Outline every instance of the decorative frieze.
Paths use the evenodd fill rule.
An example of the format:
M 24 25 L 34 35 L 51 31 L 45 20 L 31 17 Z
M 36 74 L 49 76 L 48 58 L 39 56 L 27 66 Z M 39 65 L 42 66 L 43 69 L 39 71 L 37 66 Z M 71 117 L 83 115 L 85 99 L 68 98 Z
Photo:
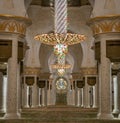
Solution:
M 27 26 L 29 26 L 31 24 L 31 20 L 27 18 L 23 17 L 16 16 L 10 15 L 0 15 L 0 32 L 3 33 L 17 33 L 23 35 L 25 35 Z
M 39 76 L 40 79 L 49 79 L 51 74 L 49 73 L 40 73 Z
M 91 67 L 92 68 L 85 67 L 87 68 L 82 68 L 80 69 L 80 73 L 83 75 L 97 75 L 97 68 Z
M 35 68 L 29 67 L 25 67 L 24 70 L 24 75 L 39 75 L 41 70 L 40 68 Z
M 75 81 L 76 79 L 79 80 L 77 79 L 82 80 L 83 78 L 83 77 L 81 73 L 72 73 L 72 77 Z
M 95 35 L 103 33 L 111 33 L 109 32 L 117 33 L 115 32 L 119 33 L 118 32 L 120 33 L 120 15 L 115 15 L 111 16 L 103 16 L 92 18 L 88 23 L 88 24 L 91 28 L 93 32 L 94 36 Z

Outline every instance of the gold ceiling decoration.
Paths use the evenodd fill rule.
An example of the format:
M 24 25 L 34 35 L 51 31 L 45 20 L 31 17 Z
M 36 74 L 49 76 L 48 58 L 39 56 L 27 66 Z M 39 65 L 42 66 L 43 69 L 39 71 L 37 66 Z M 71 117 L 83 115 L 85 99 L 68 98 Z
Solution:
M 46 34 L 36 35 L 34 38 L 34 39 L 39 41 L 44 44 L 50 45 L 54 45 L 54 46 L 58 44 L 71 45 L 77 44 L 85 40 L 86 39 L 85 35 L 76 34 L 68 33 L 64 34 L 54 33 L 49 33 L 51 34 Z
M 3 33 L 15 33 L 23 35 L 25 35 L 26 31 L 26 28 L 33 23 L 31 21 L 29 18 L 18 16 L 8 15 L 4 14 L 0 14 L 0 32 Z
M 94 35 L 106 33 L 119 33 L 120 31 L 120 15 L 111 15 L 107 16 L 101 16 L 93 18 L 90 19 L 88 23 L 88 24 L 91 28 L 93 31 L 93 33 Z

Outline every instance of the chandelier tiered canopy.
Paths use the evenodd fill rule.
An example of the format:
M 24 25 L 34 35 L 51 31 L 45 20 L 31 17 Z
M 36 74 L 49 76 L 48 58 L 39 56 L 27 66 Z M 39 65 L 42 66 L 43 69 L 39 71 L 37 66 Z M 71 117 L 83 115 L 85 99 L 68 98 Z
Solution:
M 39 41 L 44 44 L 51 45 L 53 45 L 54 51 L 54 53 L 57 57 L 57 63 L 52 65 L 51 65 L 53 69 L 57 69 L 57 72 L 59 76 L 64 76 L 65 72 L 65 69 L 69 69 L 71 66 L 70 64 L 66 64 L 66 55 L 68 52 L 68 46 L 71 45 L 77 44 L 85 40 L 86 37 L 84 35 L 78 34 L 67 33 L 67 24 L 68 26 L 67 21 L 67 0 L 55 0 L 55 7 L 54 5 L 55 13 L 55 29 L 54 33 L 46 34 L 40 34 L 35 36 L 34 39 Z
M 85 36 L 83 35 L 78 34 L 66 33 L 60 33 L 62 34 L 58 33 L 51 33 L 49 34 L 45 34 L 37 35 L 33 38 L 36 40 L 39 40 L 41 43 L 49 45 L 53 45 L 54 46 L 58 44 L 63 44 L 69 46 L 67 45 L 72 45 L 77 44 L 84 40 L 85 40 Z

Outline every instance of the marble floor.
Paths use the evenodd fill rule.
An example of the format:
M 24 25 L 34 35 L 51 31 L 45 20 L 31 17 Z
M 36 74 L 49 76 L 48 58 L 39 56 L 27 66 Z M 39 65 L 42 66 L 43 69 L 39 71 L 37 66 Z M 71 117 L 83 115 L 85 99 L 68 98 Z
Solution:
M 56 106 L 54 107 L 47 107 L 31 108 L 30 109 L 26 108 L 21 110 L 21 119 L 5 119 L 1 118 L 0 121 L 0 123 L 120 123 L 120 119 L 106 120 L 97 119 L 97 115 L 98 109 L 94 108 L 84 109 L 86 108 L 72 107 Z

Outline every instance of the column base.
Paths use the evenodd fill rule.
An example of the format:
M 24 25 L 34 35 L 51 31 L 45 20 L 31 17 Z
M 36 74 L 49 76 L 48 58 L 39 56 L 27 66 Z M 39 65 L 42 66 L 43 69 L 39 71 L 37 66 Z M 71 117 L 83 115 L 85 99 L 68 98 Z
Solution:
M 97 108 L 98 106 L 97 105 L 93 105 L 92 108 Z
M 120 113 L 118 109 L 114 109 L 112 113 L 115 114 L 119 114 Z
M 5 113 L 4 109 L 0 109 L 0 113 Z
M 113 119 L 114 118 L 112 114 L 100 113 L 99 113 L 97 117 L 99 118 L 97 119 Z
M 118 114 L 118 119 L 120 119 L 120 114 Z
M 4 117 L 5 113 L 5 112 L 2 108 L 0 111 L 0 117 Z
M 32 105 L 31 108 L 38 108 L 40 106 L 38 105 Z
M 30 106 L 29 105 L 25 105 L 25 106 L 22 107 L 24 108 L 30 108 Z
M 89 106 L 85 106 L 85 108 L 92 108 Z
M 20 113 L 6 113 L 4 117 L 6 119 L 20 119 L 21 117 Z

